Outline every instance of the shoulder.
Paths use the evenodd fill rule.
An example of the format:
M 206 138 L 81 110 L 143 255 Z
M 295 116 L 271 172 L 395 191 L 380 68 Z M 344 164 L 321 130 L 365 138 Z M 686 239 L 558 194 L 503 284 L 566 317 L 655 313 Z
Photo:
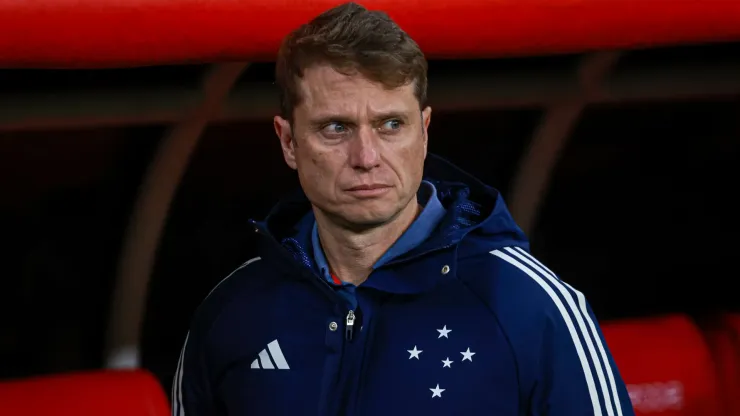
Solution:
M 525 349 L 534 354 L 533 346 L 549 342 L 545 338 L 547 334 L 562 333 L 561 329 L 566 329 L 573 326 L 575 321 L 590 319 L 584 295 L 561 279 L 551 270 L 526 250 L 520 247 L 504 247 L 460 261 L 459 277 L 493 313 L 515 348 Z
M 215 285 L 202 301 L 194 313 L 191 324 L 191 330 L 201 334 L 205 334 L 226 308 L 235 301 L 242 298 L 257 289 L 266 280 L 258 278 L 264 275 L 264 263 L 260 257 L 255 257 L 246 261 Z
M 536 311 L 540 314 L 557 312 L 563 292 L 573 293 L 573 289 L 546 266 L 526 250 L 520 247 L 513 246 L 494 249 L 489 252 L 477 255 L 460 260 L 458 277 L 480 297 L 488 303 L 495 303 L 496 307 L 523 309 L 530 311 Z

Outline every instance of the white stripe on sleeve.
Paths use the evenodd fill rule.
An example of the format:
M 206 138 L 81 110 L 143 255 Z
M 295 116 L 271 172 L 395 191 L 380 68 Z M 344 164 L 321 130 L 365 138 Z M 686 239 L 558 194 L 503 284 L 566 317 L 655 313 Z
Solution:
M 185 351 L 190 334 L 188 331 L 184 344 L 182 348 L 175 375 L 173 379 L 172 394 L 172 399 L 173 403 L 172 410 L 172 416 L 185 416 L 185 410 L 183 404 L 183 399 L 182 384 L 184 369 L 184 363 Z M 237 268 L 226 277 L 219 282 L 209 293 L 206 297 L 206 299 L 222 284 L 240 270 L 249 265 L 261 259 L 260 257 L 256 257 L 247 261 Z
M 595 341 L 603 364 L 606 370 L 610 389 L 613 400 L 613 404 L 617 411 L 617 416 L 623 416 L 622 408 L 614 376 L 610 362 L 600 336 L 588 310 L 585 296 L 579 291 L 575 289 L 567 283 L 559 279 L 551 270 L 546 267 L 533 256 L 519 247 L 515 247 L 515 250 L 528 259 L 527 263 L 531 266 L 550 279 L 555 284 L 567 286 L 577 297 L 581 315 L 584 317 L 589 327 L 590 333 Z M 603 397 L 609 397 L 606 393 Z M 603 379 L 603 374 L 599 376 Z M 511 250 L 507 248 L 507 251 Z
M 181 352 L 180 357 L 178 361 L 177 370 L 173 379 L 172 396 L 173 405 L 172 410 L 172 416 L 184 416 L 185 414 L 183 405 L 182 390 L 182 381 L 185 351 L 189 336 L 189 332 L 186 336 Z
M 516 267 L 535 281 L 549 296 L 560 313 L 568 330 L 584 373 L 588 391 L 593 408 L 594 416 L 602 416 L 602 409 L 596 389 L 596 384 L 580 338 L 569 314 L 561 300 L 549 285 L 536 273 L 520 262 L 509 255 L 499 250 L 495 250 L 490 253 L 496 256 Z

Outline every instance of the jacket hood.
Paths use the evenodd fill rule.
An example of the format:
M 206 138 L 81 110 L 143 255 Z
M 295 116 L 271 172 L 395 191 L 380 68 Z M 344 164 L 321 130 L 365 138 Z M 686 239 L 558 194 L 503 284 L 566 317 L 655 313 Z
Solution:
M 466 257 L 489 252 L 498 248 L 510 246 L 517 246 L 528 249 L 527 239 L 510 214 L 499 192 L 442 158 L 428 153 L 424 169 L 424 180 L 434 183 L 440 201 L 446 210 L 446 214 L 429 238 L 423 243 L 394 262 L 416 257 L 453 246 L 457 246 L 459 257 Z M 264 221 L 255 224 L 260 232 L 271 236 L 291 253 L 295 259 L 314 270 L 310 235 L 314 220 L 311 204 L 303 192 L 298 190 L 280 201 L 273 209 Z

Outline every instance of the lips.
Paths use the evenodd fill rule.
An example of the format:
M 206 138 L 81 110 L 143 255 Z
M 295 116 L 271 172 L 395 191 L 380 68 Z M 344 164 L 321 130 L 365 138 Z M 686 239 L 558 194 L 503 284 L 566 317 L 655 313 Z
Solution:
M 364 199 L 369 198 L 375 198 L 380 197 L 386 194 L 392 187 L 387 185 L 381 184 L 364 184 L 362 185 L 358 185 L 347 189 L 346 192 L 356 198 Z
M 369 191 L 382 189 L 386 188 L 390 188 L 389 187 L 388 185 L 380 184 L 368 184 L 364 185 L 360 185 L 353 187 L 349 188 L 348 191 Z

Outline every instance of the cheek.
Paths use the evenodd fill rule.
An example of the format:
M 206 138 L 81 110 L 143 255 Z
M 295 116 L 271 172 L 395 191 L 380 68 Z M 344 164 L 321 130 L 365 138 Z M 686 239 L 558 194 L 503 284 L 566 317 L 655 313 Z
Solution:
M 319 151 L 306 151 L 309 149 L 304 149 L 300 158 L 299 174 L 303 187 L 312 193 L 327 194 L 332 187 L 335 181 L 335 170 L 332 164 L 333 159 L 331 152 Z
M 397 168 L 398 174 L 408 180 L 414 180 L 422 176 L 425 148 L 425 143 L 421 140 L 414 140 L 397 147 L 394 151 L 393 154 L 396 160 L 394 162 Z
M 327 165 L 327 161 L 322 155 L 311 158 L 311 171 L 313 174 L 313 178 L 312 178 L 315 182 L 314 187 L 326 187 L 328 181 L 331 177 L 331 170 Z

